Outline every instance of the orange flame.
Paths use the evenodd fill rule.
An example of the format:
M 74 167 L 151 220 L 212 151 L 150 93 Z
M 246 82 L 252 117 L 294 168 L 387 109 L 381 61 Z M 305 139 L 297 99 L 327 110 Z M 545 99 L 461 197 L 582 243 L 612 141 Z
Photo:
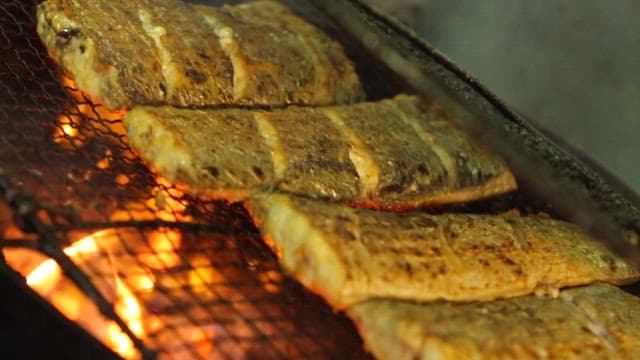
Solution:
M 116 277 L 117 290 L 118 296 L 115 307 L 117 313 L 127 321 L 129 327 L 134 334 L 138 336 L 144 335 L 144 331 L 142 323 L 142 313 L 140 305 L 133 293 L 123 284 L 119 277 Z
M 151 294 L 157 284 L 169 288 L 188 286 L 195 295 L 204 297 L 211 296 L 211 285 L 226 282 L 225 278 L 204 254 L 190 254 L 188 259 L 189 269 L 182 268 L 184 260 L 177 252 L 181 243 L 181 233 L 170 229 L 160 229 L 143 236 L 133 237 L 135 232 L 120 234 L 113 230 L 106 230 L 95 233 L 71 244 L 63 250 L 74 261 L 92 261 L 94 266 L 109 266 L 113 275 L 109 276 L 113 281 L 104 293 L 111 298 L 116 312 L 135 336 L 152 346 L 156 340 L 149 334 L 155 334 L 166 326 L 168 318 L 146 311 L 141 300 L 143 294 Z M 31 271 L 27 271 L 27 283 L 56 307 L 63 314 L 83 327 L 124 359 L 137 359 L 141 356 L 132 341 L 115 322 L 107 319 L 101 315 L 97 307 L 83 292 L 64 277 L 61 269 L 53 259 L 45 259 Z M 214 350 L 213 346 L 214 328 L 185 325 L 179 329 L 182 338 L 192 346 L 191 350 L 196 352 L 205 358 L 211 355 Z M 116 244 L 120 244 L 118 236 L 125 236 L 131 246 L 148 246 L 147 250 L 137 252 L 134 258 L 122 258 L 122 263 L 117 263 L 110 250 Z M 268 273 L 260 280 L 269 291 L 277 293 L 281 275 Z M 158 280 L 154 279 L 154 269 L 167 269 L 177 267 L 183 270 L 171 276 L 158 276 Z M 183 353 L 186 348 L 179 347 L 171 350 L 171 356 L 191 356 L 189 352 Z M 102 257 L 102 263 L 95 262 L 96 256 Z M 121 271 L 117 271 L 117 266 L 128 266 Z M 107 250 L 107 259 L 102 251 Z
M 115 310 L 118 315 L 123 318 L 130 330 L 138 337 L 143 337 L 145 333 L 143 323 L 141 306 L 131 290 L 125 286 L 117 275 L 115 278 L 116 281 L 117 297 L 115 304 Z M 107 328 L 107 337 L 105 341 L 111 348 L 124 358 L 128 359 L 136 357 L 137 351 L 129 337 L 115 323 L 111 323 Z
M 185 257 L 178 252 L 183 243 L 182 232 L 169 228 L 164 228 L 144 233 L 123 231 L 124 236 L 114 229 L 99 231 L 74 242 L 62 250 L 76 263 L 80 265 L 95 261 L 106 270 L 111 269 L 113 277 L 94 279 L 98 288 L 113 303 L 115 311 L 135 336 L 146 342 L 158 341 L 151 336 L 171 322 L 165 317 L 145 310 L 141 299 L 146 301 L 158 285 L 170 288 L 188 286 L 199 296 L 211 296 L 209 284 L 222 283 L 226 279 L 203 254 L 190 254 L 188 260 L 190 267 L 184 271 Z M 23 267 L 20 271 L 25 275 L 27 284 L 58 309 L 65 316 L 83 327 L 124 359 L 136 359 L 141 356 L 132 341 L 117 323 L 103 316 L 93 301 L 62 273 L 62 269 L 54 260 L 35 254 L 28 267 Z M 193 217 L 186 212 L 188 205 L 184 199 L 184 193 L 178 189 L 168 180 L 158 176 L 148 199 L 128 202 L 124 208 L 116 211 L 109 216 L 112 221 L 132 221 L 159 220 L 170 222 L 194 222 Z M 120 118 L 123 113 L 109 111 L 100 105 L 90 104 L 81 92 L 72 90 L 76 86 L 71 79 L 63 78 L 63 82 L 77 102 L 58 117 L 54 141 L 62 146 L 81 146 L 87 141 L 82 122 L 98 118 L 109 120 L 92 125 L 96 127 L 107 126 L 112 133 L 125 134 Z M 207 357 L 212 353 L 214 330 L 186 325 L 181 330 L 181 336 L 193 345 L 193 349 L 203 357 Z M 269 291 L 277 293 L 279 280 L 272 276 L 260 279 Z M 97 169 L 105 169 L 111 166 L 110 159 L 112 155 L 107 151 L 104 158 L 96 162 Z M 174 268 L 182 269 L 174 276 L 153 275 L 159 270 Z M 120 186 L 126 186 L 132 180 L 125 174 L 118 174 L 114 180 Z M 112 253 L 120 256 L 123 239 L 135 253 L 127 252 L 116 261 Z M 17 263 L 25 259 L 23 251 L 14 259 Z M 182 349 L 175 349 L 175 356 L 180 357 Z M 117 266 L 122 266 L 122 272 L 115 271 Z
M 105 120 L 96 125 L 109 128 L 111 132 L 123 136 L 126 132 L 120 120 L 125 111 L 111 111 L 96 102 L 88 102 L 85 94 L 80 91 L 72 79 L 63 75 L 60 80 L 70 94 L 75 100 L 74 104 L 67 107 L 64 112 L 57 116 L 56 129 L 53 135 L 54 142 L 64 147 L 78 147 L 83 146 L 87 139 L 81 135 L 79 129 L 83 125 L 84 119 L 94 119 L 98 118 Z
M 55 287 L 59 286 L 62 281 L 62 271 L 58 264 L 52 259 L 46 259 L 25 277 L 27 284 L 43 296 L 48 297 L 52 304 L 67 317 L 82 324 L 83 319 L 89 319 L 93 324 L 88 325 L 88 330 L 99 337 L 99 333 L 104 332 L 105 336 L 102 340 L 117 353 L 126 359 L 132 359 L 137 358 L 139 354 L 133 343 L 114 321 L 104 319 L 100 322 L 101 317 L 97 314 L 90 315 L 84 312 L 87 307 L 95 306 L 91 300 L 79 289 L 74 285 L 65 286 L 64 291 L 50 291 Z M 144 336 L 144 331 L 141 306 L 131 290 L 124 284 L 116 274 L 115 279 L 116 290 L 115 311 L 123 319 L 134 334 L 140 337 Z M 98 250 L 96 239 L 110 234 L 108 229 L 93 234 L 75 242 L 63 250 L 70 258 L 75 258 L 82 254 L 95 254 Z M 137 280 L 145 287 L 153 287 L 153 279 L 141 277 Z M 92 311 L 97 313 L 97 308 Z
M 176 266 L 182 261 L 176 250 L 181 246 L 182 237 L 181 233 L 175 230 L 168 229 L 165 231 L 154 231 L 148 236 L 150 248 L 153 250 L 152 253 L 146 254 L 141 254 L 137 257 L 143 264 L 152 269 L 164 269 Z
M 187 204 L 182 198 L 185 194 L 173 186 L 169 180 L 161 177 L 156 177 L 156 185 L 150 192 L 154 195 L 143 202 L 131 202 L 127 203 L 125 209 L 117 210 L 109 217 L 113 221 L 137 221 L 156 220 L 158 219 L 169 222 L 193 222 L 193 217 L 189 215 L 185 215 Z
M 48 259 L 43 262 L 37 267 L 26 277 L 26 281 L 29 286 L 33 288 L 44 289 L 45 287 L 55 285 L 55 281 L 60 278 L 62 272 L 58 264 L 52 259 Z M 63 250 L 65 254 L 71 257 L 74 257 L 80 254 L 92 253 L 97 251 L 97 246 L 94 238 L 92 237 L 100 234 L 100 232 L 82 239 L 69 246 Z
M 43 289 L 47 284 L 55 284 L 55 280 L 59 278 L 61 274 L 61 270 L 58 264 L 52 259 L 48 259 L 43 262 L 26 277 L 26 282 L 30 287 L 35 288 Z M 45 293 L 49 291 L 44 290 Z
M 156 286 L 152 271 L 166 269 L 180 265 L 183 260 L 177 252 L 182 243 L 182 234 L 176 230 L 164 228 L 147 233 L 144 238 L 138 233 L 133 234 L 125 232 L 126 240 L 138 250 L 135 257 L 138 268 L 127 268 L 127 285 L 115 270 L 118 265 L 109 252 L 109 248 L 118 243 L 118 232 L 112 229 L 100 231 L 75 242 L 62 250 L 75 261 L 86 261 L 99 254 L 101 248 L 107 250 L 108 258 L 114 281 L 112 285 L 114 308 L 116 312 L 138 338 L 144 339 L 148 331 L 156 331 L 164 326 L 162 319 L 151 314 L 146 315 L 136 294 L 150 293 Z M 66 285 L 61 289 L 61 284 L 66 281 L 58 264 L 52 259 L 46 259 L 26 275 L 27 284 L 47 299 L 67 317 L 83 326 L 119 355 L 126 359 L 134 359 L 139 357 L 138 351 L 131 340 L 115 322 L 104 318 L 90 299 L 74 285 Z M 143 202 L 132 202 L 127 205 L 127 209 L 117 211 L 111 215 L 111 220 L 142 220 L 161 219 L 165 221 L 193 221 L 192 217 L 184 214 L 188 204 L 181 200 L 183 193 L 178 190 L 166 179 L 158 178 L 156 187 L 152 190 L 153 196 Z M 192 269 L 182 285 L 200 286 L 220 275 L 209 268 L 205 270 Z M 196 329 L 190 338 L 199 342 L 195 347 L 204 353 L 210 352 L 211 344 L 205 340 L 211 336 L 204 336 Z M 86 314 L 86 307 L 95 308 L 90 315 Z M 123 176 L 120 182 L 126 182 Z

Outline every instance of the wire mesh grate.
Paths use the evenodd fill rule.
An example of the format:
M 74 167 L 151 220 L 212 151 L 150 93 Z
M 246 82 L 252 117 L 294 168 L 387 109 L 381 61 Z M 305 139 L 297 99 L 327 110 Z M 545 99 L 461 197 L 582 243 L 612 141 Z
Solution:
M 262 243 L 249 217 L 240 206 L 194 198 L 151 171 L 128 146 L 121 115 L 88 100 L 48 57 L 35 31 L 36 0 L 0 2 L 0 129 L 0 208 L 0 246 L 6 262 L 25 277 L 27 283 L 69 318 L 123 356 L 178 359 L 369 358 L 351 322 L 282 273 L 272 252 Z M 282 1 L 338 39 L 357 66 L 370 101 L 410 90 L 410 86 L 317 7 L 318 1 Z M 524 190 L 486 203 L 465 204 L 461 210 L 497 213 L 516 206 L 524 213 L 550 210 L 547 203 Z M 607 201 L 626 214 L 623 218 L 635 216 L 613 193 Z M 566 168 L 569 160 L 563 155 L 549 162 Z M 576 184 L 592 178 L 591 173 L 576 172 Z M 420 59 L 423 54 L 409 45 L 405 50 Z M 525 141 L 545 143 L 542 137 L 526 137 Z M 432 62 L 424 62 L 435 72 L 442 70 Z M 517 133 L 517 122 L 509 122 L 507 127 Z M 464 86 L 453 90 L 471 96 Z M 600 191 L 599 185 L 590 183 L 589 190 Z M 637 286 L 626 290 L 638 294 Z M 198 1 L 217 4 L 222 1 Z
M 118 337 L 130 335 L 141 340 L 137 346 L 168 359 L 219 359 L 334 358 L 338 353 L 343 358 L 367 358 L 351 322 L 333 311 L 320 299 L 306 291 L 281 272 L 273 255 L 262 243 L 248 216 L 239 206 L 193 198 L 150 171 L 128 146 L 121 119 L 122 114 L 112 112 L 86 99 L 49 59 L 35 32 L 35 1 L 4 1 L 0 6 L 0 50 L 4 56 L 0 68 L 0 190 L 11 205 L 19 227 L 2 222 L 2 248 L 7 262 L 26 277 L 42 296 L 57 306 L 66 317 L 82 324 L 95 336 L 116 350 L 126 342 Z M 120 326 L 101 314 L 112 311 L 110 317 L 120 320 Z M 122 334 L 122 324 L 129 332 Z

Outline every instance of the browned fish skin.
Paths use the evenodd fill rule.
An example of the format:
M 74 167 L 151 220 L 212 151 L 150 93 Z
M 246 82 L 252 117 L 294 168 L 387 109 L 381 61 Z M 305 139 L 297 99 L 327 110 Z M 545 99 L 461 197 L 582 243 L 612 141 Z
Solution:
M 379 359 L 560 359 L 637 359 L 640 355 L 640 300 L 611 285 L 595 284 L 588 286 L 562 291 L 559 298 L 530 296 L 484 303 L 457 304 L 438 302 L 421 304 L 394 300 L 371 300 L 354 306 L 347 311 L 356 324 L 367 348 Z M 575 303 L 588 303 L 592 307 L 587 314 L 583 307 Z
M 120 6 L 125 1 L 94 1 L 91 6 L 82 5 L 79 1 L 62 0 L 60 1 L 46 1 L 38 6 L 38 33 L 54 59 L 67 71 L 73 74 L 78 85 L 88 93 L 99 98 L 110 108 L 123 108 L 127 104 L 150 100 L 162 100 L 160 64 L 156 61 L 159 57 L 151 40 L 143 34 L 138 16 L 133 8 Z M 122 59 L 140 59 L 136 65 Z
M 448 171 L 455 173 L 455 186 L 462 188 L 485 181 L 502 171 L 503 164 L 495 160 L 493 153 L 478 150 L 475 144 L 467 140 L 468 135 L 460 131 L 454 130 L 453 120 L 445 110 L 440 108 L 437 104 L 425 101 L 421 102 L 414 102 L 406 99 L 397 102 L 398 107 L 406 118 L 418 118 L 424 114 L 429 117 L 420 123 L 426 133 L 431 134 L 434 140 L 442 148 L 448 150 L 449 160 L 453 163 Z
M 432 117 L 437 113 L 427 101 L 418 101 L 416 97 L 398 96 L 391 102 L 382 102 L 382 106 L 372 106 L 368 105 L 341 107 L 337 113 L 347 127 L 357 134 L 379 168 L 379 181 L 371 199 L 372 207 L 392 208 L 413 207 L 419 206 L 421 201 L 430 205 L 475 200 L 515 189 L 515 183 L 504 163 L 495 154 L 479 148 L 446 117 Z M 486 189 L 477 188 L 482 184 L 488 184 Z M 423 199 L 424 194 L 433 195 L 428 199 Z M 463 189 L 470 189 L 470 194 L 465 194 Z
M 346 202 L 361 206 L 399 210 L 428 205 L 471 201 L 510 191 L 516 188 L 515 180 L 504 163 L 497 157 L 473 145 L 452 125 L 441 120 L 431 126 L 429 110 L 421 111 L 420 98 L 402 95 L 390 100 L 342 106 L 314 108 L 298 107 L 269 111 L 232 111 L 237 122 L 233 124 L 225 120 L 231 110 L 194 111 L 185 109 L 137 107 L 124 117 L 130 142 L 146 160 L 164 176 L 179 183 L 186 184 L 192 191 L 210 196 L 227 198 L 240 196 L 254 190 L 279 190 L 311 197 Z M 455 154 L 463 154 L 468 160 L 462 167 L 454 161 Z M 149 136 L 161 132 L 167 136 Z M 268 154 L 259 157 L 253 154 Z
M 228 37 L 227 46 L 233 53 L 230 57 L 238 62 L 233 65 L 236 74 L 247 72 L 247 79 L 240 79 L 245 86 L 236 85 L 235 101 L 243 100 L 266 104 L 270 103 L 303 104 L 310 103 L 321 104 L 348 103 L 363 99 L 363 93 L 352 64 L 345 60 L 343 49 L 338 43 L 332 41 L 317 28 L 297 17 L 292 16 L 289 10 L 279 3 L 268 1 L 258 1 L 234 6 L 225 5 L 218 9 L 206 6 L 195 6 L 196 10 L 205 16 L 216 29 Z M 275 38 L 278 46 L 264 46 L 273 42 Z
M 288 110 L 261 114 L 265 120 L 271 124 L 281 140 L 280 146 L 287 159 L 288 164 L 284 172 L 273 186 L 288 192 L 300 194 L 310 194 L 315 197 L 352 199 L 357 198 L 358 180 L 354 167 L 348 158 L 348 145 L 336 128 L 319 112 L 303 108 L 289 108 Z
M 362 99 L 363 92 L 353 66 L 344 54 L 340 45 L 334 42 L 318 29 L 300 19 L 283 6 L 271 1 L 261 1 L 220 8 L 190 5 L 178 0 L 114 0 L 47 0 L 38 6 L 38 32 L 50 54 L 86 93 L 112 109 L 128 108 L 141 104 L 167 104 L 179 106 L 196 106 L 226 104 L 259 104 L 263 105 L 348 103 Z M 219 35 L 209 22 L 212 18 L 221 23 L 228 19 L 228 25 Z M 225 45 L 237 48 L 237 56 L 230 56 Z M 313 61 L 327 57 L 330 52 L 332 61 Z M 233 59 L 241 59 L 244 66 L 239 68 Z
M 284 268 L 307 287 L 321 295 L 334 307 L 340 309 L 361 301 L 376 298 L 394 298 L 417 301 L 446 300 L 459 301 L 490 300 L 538 293 L 553 293 L 562 287 L 586 284 L 596 281 L 622 283 L 639 279 L 640 273 L 575 225 L 547 218 L 456 214 L 431 215 L 418 212 L 400 214 L 364 209 L 354 209 L 346 206 L 280 194 L 252 195 L 247 206 L 268 243 L 274 250 Z
M 269 148 L 262 139 L 252 118 L 252 113 L 245 110 L 229 109 L 216 113 L 215 122 L 210 117 L 210 112 L 203 110 L 182 110 L 167 106 L 161 107 L 136 107 L 125 116 L 130 144 L 142 150 L 144 155 L 161 175 L 178 182 L 193 185 L 195 191 L 201 187 L 215 183 L 217 188 L 211 190 L 214 197 L 216 191 L 221 191 L 220 197 L 232 200 L 247 197 L 249 189 L 262 187 L 265 183 L 273 185 L 276 181 Z

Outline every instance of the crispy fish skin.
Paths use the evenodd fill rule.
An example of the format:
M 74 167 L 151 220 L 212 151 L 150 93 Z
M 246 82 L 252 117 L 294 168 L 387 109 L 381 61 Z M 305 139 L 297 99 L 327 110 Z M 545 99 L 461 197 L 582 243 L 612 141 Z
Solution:
M 90 95 L 99 99 L 109 108 L 116 109 L 126 107 L 132 103 L 149 102 L 158 102 L 163 98 L 162 91 L 159 86 L 162 82 L 161 66 L 158 60 L 159 56 L 152 40 L 146 36 L 142 30 L 142 25 L 134 8 L 122 6 L 125 1 L 94 1 L 90 6 L 80 1 L 63 0 L 59 1 L 45 1 L 37 7 L 37 27 L 38 33 L 53 59 L 72 75 L 77 85 Z M 139 59 L 135 63 L 124 59 Z
M 479 147 L 462 131 L 454 126 L 450 118 L 435 105 L 423 99 L 411 96 L 400 95 L 389 101 L 383 101 L 375 105 L 346 106 L 328 111 L 333 118 L 337 118 L 358 138 L 364 152 L 370 156 L 377 169 L 373 170 L 366 165 L 361 172 L 366 176 L 376 175 L 377 180 L 369 198 L 356 199 L 355 203 L 368 207 L 383 208 L 412 208 L 427 204 L 435 205 L 476 200 L 507 192 L 516 189 L 515 180 L 503 161 L 495 154 Z
M 474 145 L 451 123 L 437 120 L 438 124 L 430 124 L 428 104 L 418 97 L 402 95 L 390 100 L 331 107 L 291 107 L 269 111 L 255 110 L 192 110 L 167 107 L 136 107 L 124 117 L 130 142 L 158 173 L 176 182 L 187 185 L 193 192 L 210 196 L 239 200 L 252 190 L 279 190 L 311 197 L 351 203 L 357 206 L 402 210 L 423 206 L 470 201 L 508 192 L 517 188 L 514 177 L 500 158 Z M 461 153 L 470 160 L 460 167 L 453 158 Z M 231 112 L 237 124 L 225 120 Z M 430 127 L 437 128 L 437 132 L 429 133 Z
M 347 313 L 354 321 L 369 351 L 378 359 L 604 359 L 637 359 L 640 354 L 640 300 L 611 285 L 595 284 L 588 286 L 563 290 L 558 298 L 529 296 L 491 302 L 478 302 L 459 304 L 442 302 L 420 303 L 383 299 L 376 299 L 357 304 L 348 309 Z M 591 304 L 590 313 L 585 312 L 581 302 Z
M 338 43 L 329 39 L 321 30 L 298 17 L 292 16 L 290 11 L 283 5 L 272 1 L 256 1 L 234 6 L 225 5 L 219 8 L 201 5 L 193 6 L 197 11 L 202 14 L 218 35 L 222 47 L 227 53 L 234 67 L 234 101 L 251 101 L 266 104 L 273 102 L 280 104 L 338 104 L 354 102 L 363 98 L 363 92 L 353 65 L 345 59 L 344 51 Z M 278 46 L 264 46 L 276 41 Z
M 127 113 L 124 118 L 130 144 L 139 150 L 159 174 L 177 182 L 189 184 L 195 192 L 213 182 L 217 185 L 206 190 L 211 197 L 238 200 L 248 197 L 250 189 L 257 188 L 264 183 L 276 183 L 274 168 L 272 164 L 270 150 L 259 133 L 256 125 L 251 119 L 251 113 L 245 110 L 229 109 L 216 113 L 215 121 L 211 121 L 209 110 L 182 110 L 167 106 L 162 107 L 137 107 Z
M 559 288 L 603 281 L 619 284 L 639 279 L 640 273 L 610 251 L 606 247 L 573 224 L 547 218 L 486 215 L 452 214 L 432 215 L 420 212 L 394 213 L 352 208 L 347 206 L 276 193 L 253 195 L 246 204 L 267 243 L 277 255 L 283 268 L 308 288 L 324 297 L 334 308 L 341 309 L 372 298 L 393 298 L 417 301 L 447 300 L 456 301 L 486 301 L 535 293 L 555 293 Z
M 53 59 L 74 79 L 78 87 L 110 109 L 127 109 L 140 104 L 153 105 L 166 104 L 184 107 L 227 104 L 252 105 L 281 105 L 294 103 L 307 105 L 345 103 L 362 100 L 363 91 L 354 68 L 340 45 L 278 3 L 270 1 L 258 1 L 235 6 L 214 7 L 190 4 L 177 0 L 94 0 L 47 0 L 39 5 L 37 11 L 38 33 Z M 211 21 L 225 25 L 221 29 L 214 27 Z M 330 56 L 332 61 L 317 60 Z

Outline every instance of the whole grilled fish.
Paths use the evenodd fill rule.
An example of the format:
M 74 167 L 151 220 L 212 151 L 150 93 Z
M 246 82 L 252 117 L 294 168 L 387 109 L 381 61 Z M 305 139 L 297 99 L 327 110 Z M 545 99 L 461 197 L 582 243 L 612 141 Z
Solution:
M 507 192 L 516 188 L 514 177 L 499 157 L 476 146 L 433 105 L 418 97 L 401 95 L 389 100 L 332 107 L 297 107 L 268 111 L 232 109 L 212 110 L 191 110 L 168 107 L 136 107 L 124 117 L 130 144 L 162 175 L 178 183 L 186 184 L 194 192 L 225 199 L 242 200 L 252 191 L 274 189 L 312 197 L 346 202 L 360 206 L 399 210 L 421 206 L 461 202 L 479 199 Z
M 37 8 L 38 32 L 53 59 L 73 78 L 79 88 L 111 109 L 129 108 L 139 104 L 169 104 L 179 106 L 193 106 L 227 104 L 261 104 L 266 105 L 347 103 L 363 99 L 363 92 L 353 66 L 340 45 L 314 26 L 306 22 L 279 3 L 272 1 L 257 1 L 235 6 L 214 7 L 202 5 L 193 5 L 177 0 L 46 0 Z
M 554 293 L 562 287 L 586 284 L 596 281 L 605 281 L 618 284 L 638 280 L 640 273 L 614 254 L 598 241 L 573 224 L 547 218 L 486 215 L 452 214 L 432 215 L 420 212 L 398 213 L 361 209 L 298 197 L 274 193 L 254 196 L 246 204 L 265 240 L 277 255 L 284 269 L 308 288 L 324 297 L 334 308 L 343 309 L 359 302 L 377 298 L 391 298 L 415 301 L 449 300 L 454 301 L 486 301 L 536 293 Z

